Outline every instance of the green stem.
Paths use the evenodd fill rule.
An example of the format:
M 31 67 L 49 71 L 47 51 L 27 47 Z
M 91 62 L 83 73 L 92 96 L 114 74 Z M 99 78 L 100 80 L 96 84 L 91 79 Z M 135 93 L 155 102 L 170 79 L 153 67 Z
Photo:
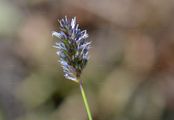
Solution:
M 89 120 L 92 120 L 92 117 L 90 109 L 88 103 L 86 95 L 82 84 L 82 81 L 80 81 L 79 85 L 80 83 L 80 89 L 84 103 L 86 110 L 86 111 L 88 115 Z

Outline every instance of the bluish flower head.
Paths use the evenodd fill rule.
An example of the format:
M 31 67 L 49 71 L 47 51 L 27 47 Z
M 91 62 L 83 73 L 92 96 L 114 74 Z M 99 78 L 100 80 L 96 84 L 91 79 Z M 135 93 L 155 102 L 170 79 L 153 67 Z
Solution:
M 56 42 L 54 47 L 58 49 L 57 54 L 60 58 L 60 63 L 63 69 L 65 78 L 78 82 L 78 78 L 79 79 L 83 69 L 84 69 L 86 65 L 89 58 L 88 51 L 89 51 L 91 42 L 89 42 L 87 41 L 88 35 L 86 30 L 83 30 L 79 29 L 79 25 L 76 22 L 76 17 L 75 17 L 70 20 L 65 16 L 66 17 L 60 20 L 59 21 L 60 27 L 60 31 L 58 32 L 53 31 L 52 35 L 57 37 L 61 40 L 58 42 Z

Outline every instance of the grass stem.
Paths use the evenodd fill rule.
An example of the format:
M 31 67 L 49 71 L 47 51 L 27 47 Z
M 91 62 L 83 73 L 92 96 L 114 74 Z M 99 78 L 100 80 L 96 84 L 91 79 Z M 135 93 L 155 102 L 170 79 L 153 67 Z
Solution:
M 82 81 L 78 84 L 80 85 L 80 89 L 82 96 L 83 100 L 86 110 L 89 120 L 92 120 L 92 117 L 91 112 L 89 107 L 87 98 L 83 87 Z

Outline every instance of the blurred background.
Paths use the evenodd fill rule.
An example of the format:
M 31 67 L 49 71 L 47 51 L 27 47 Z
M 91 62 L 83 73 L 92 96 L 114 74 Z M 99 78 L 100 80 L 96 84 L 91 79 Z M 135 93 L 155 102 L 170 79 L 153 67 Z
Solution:
M 92 48 L 90 51 L 90 59 L 87 66 L 83 72 L 82 76 L 92 112 L 94 120 L 174 120 L 174 14 L 174 0 L 81 0 L 0 0 L 0 120 L 86 120 L 88 119 L 85 111 L 78 85 L 71 81 L 65 79 L 56 54 L 56 50 L 51 46 L 58 40 L 51 37 L 51 31 L 59 31 L 59 25 L 57 20 L 60 19 L 66 15 L 70 18 L 75 16 L 82 29 L 87 29 L 89 34 L 89 41 L 92 41 Z

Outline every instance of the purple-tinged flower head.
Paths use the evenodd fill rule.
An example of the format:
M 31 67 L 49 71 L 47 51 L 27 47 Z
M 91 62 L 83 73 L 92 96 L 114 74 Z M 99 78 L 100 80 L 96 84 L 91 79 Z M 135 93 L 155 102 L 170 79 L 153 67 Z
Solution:
M 88 35 L 86 30 L 83 30 L 79 29 L 79 25 L 76 22 L 76 17 L 72 18 L 72 20 L 68 20 L 66 16 L 64 17 L 66 18 L 59 20 L 60 27 L 60 31 L 58 32 L 53 31 L 52 35 L 57 37 L 61 40 L 58 42 L 56 42 L 54 47 L 58 49 L 57 54 L 60 58 L 60 63 L 63 69 L 65 78 L 78 82 L 79 82 L 78 79 L 79 79 L 83 69 L 84 69 L 86 65 L 89 58 L 88 51 L 89 51 L 91 42 L 89 42 L 87 41 Z

